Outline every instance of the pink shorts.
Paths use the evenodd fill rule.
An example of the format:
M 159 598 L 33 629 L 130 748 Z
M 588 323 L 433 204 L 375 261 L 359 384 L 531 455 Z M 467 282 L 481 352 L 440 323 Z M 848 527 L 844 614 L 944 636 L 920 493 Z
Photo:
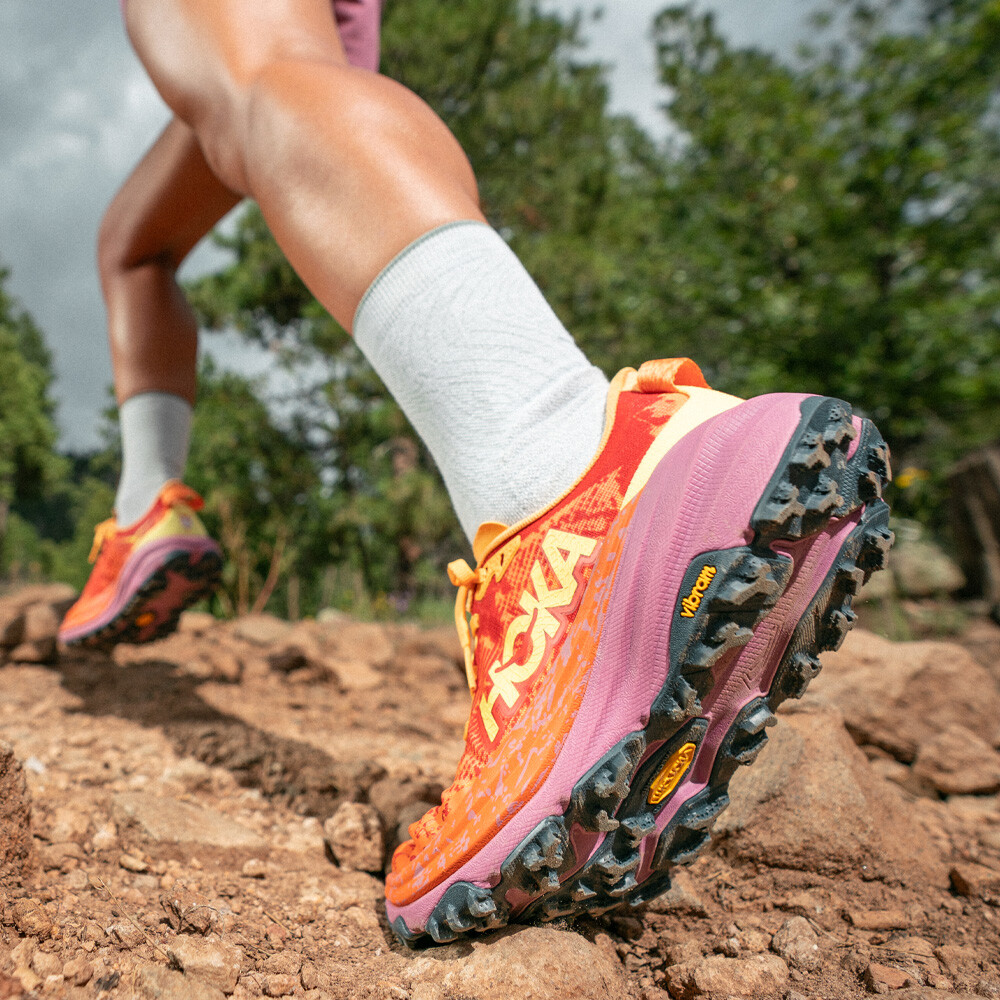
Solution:
M 378 70 L 380 30 L 383 0 L 331 0 L 333 10 L 343 46 L 348 60 L 352 65 L 373 71 Z M 123 16 L 126 0 L 120 0 Z

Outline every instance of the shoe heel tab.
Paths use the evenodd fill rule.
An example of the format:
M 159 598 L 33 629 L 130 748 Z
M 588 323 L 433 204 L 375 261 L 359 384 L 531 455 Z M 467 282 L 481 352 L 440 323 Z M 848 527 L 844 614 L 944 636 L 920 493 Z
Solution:
M 637 375 L 637 390 L 644 393 L 660 393 L 677 391 L 679 387 L 686 386 L 709 388 L 699 366 L 689 358 L 674 358 L 647 361 L 640 366 Z
M 200 511 L 204 506 L 204 500 L 197 492 L 178 480 L 170 480 L 164 485 L 159 495 L 159 499 L 164 506 L 169 507 L 184 505 L 192 511 Z

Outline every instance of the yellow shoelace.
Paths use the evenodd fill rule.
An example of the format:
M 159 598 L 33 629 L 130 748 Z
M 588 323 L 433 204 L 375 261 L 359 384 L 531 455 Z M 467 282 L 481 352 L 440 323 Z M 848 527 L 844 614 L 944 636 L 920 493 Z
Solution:
M 463 652 L 467 679 L 471 693 L 475 695 L 476 677 L 473 664 L 474 650 L 475 628 L 470 616 L 473 593 L 473 589 L 482 581 L 481 571 L 472 569 L 463 558 L 450 563 L 447 568 L 449 579 L 458 589 L 455 605 L 455 622 Z
M 93 544 L 88 558 L 91 565 L 95 562 L 105 541 L 106 541 L 117 532 L 116 519 L 112 517 L 98 524 L 95 528 L 95 532 Z

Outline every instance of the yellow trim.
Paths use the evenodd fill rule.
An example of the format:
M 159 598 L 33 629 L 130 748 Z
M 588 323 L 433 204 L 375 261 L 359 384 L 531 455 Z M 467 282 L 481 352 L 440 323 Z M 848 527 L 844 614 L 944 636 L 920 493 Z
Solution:
M 692 386 L 684 386 L 679 390 L 688 395 L 689 399 L 666 423 L 641 460 L 626 491 L 622 507 L 626 506 L 645 486 L 652 473 L 670 450 L 688 433 L 709 419 L 742 403 L 742 399 L 719 391 Z
M 155 525 L 142 535 L 139 544 L 143 545 L 166 537 L 179 535 L 196 536 L 205 536 L 207 533 L 202 523 L 192 509 L 185 504 L 178 502 L 173 505 Z

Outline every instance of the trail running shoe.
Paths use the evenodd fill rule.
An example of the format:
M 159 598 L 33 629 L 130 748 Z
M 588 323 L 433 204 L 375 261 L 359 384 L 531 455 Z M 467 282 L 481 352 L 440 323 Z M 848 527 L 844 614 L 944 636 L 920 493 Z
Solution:
M 397 848 L 386 887 L 388 915 L 398 937 L 411 944 L 449 941 L 470 932 L 640 903 L 666 890 L 671 866 L 691 860 L 708 843 L 713 822 L 728 803 L 727 786 L 737 766 L 757 757 L 781 700 L 800 696 L 820 668 L 818 652 L 838 647 L 852 624 L 851 598 L 873 571 L 883 567 L 892 538 L 881 490 L 890 477 L 887 447 L 875 427 L 837 399 L 797 394 L 766 395 L 745 401 L 709 389 L 695 363 L 677 358 L 622 371 L 612 383 L 604 440 L 590 468 L 567 493 L 534 518 L 510 527 L 486 523 L 476 537 L 477 570 L 460 561 L 448 568 L 459 590 L 456 614 L 474 700 L 456 780 L 438 806 L 408 830 L 412 839 Z
M 193 490 L 178 481 L 167 482 L 146 515 L 128 528 L 119 528 L 114 517 L 98 525 L 90 558 L 95 565 L 79 599 L 68 611 L 58 633 L 63 642 L 107 649 L 118 642 L 147 642 L 173 631 L 182 610 L 213 591 L 218 583 L 222 562 L 220 548 L 207 534 L 196 512 L 203 507 L 203 499 Z

